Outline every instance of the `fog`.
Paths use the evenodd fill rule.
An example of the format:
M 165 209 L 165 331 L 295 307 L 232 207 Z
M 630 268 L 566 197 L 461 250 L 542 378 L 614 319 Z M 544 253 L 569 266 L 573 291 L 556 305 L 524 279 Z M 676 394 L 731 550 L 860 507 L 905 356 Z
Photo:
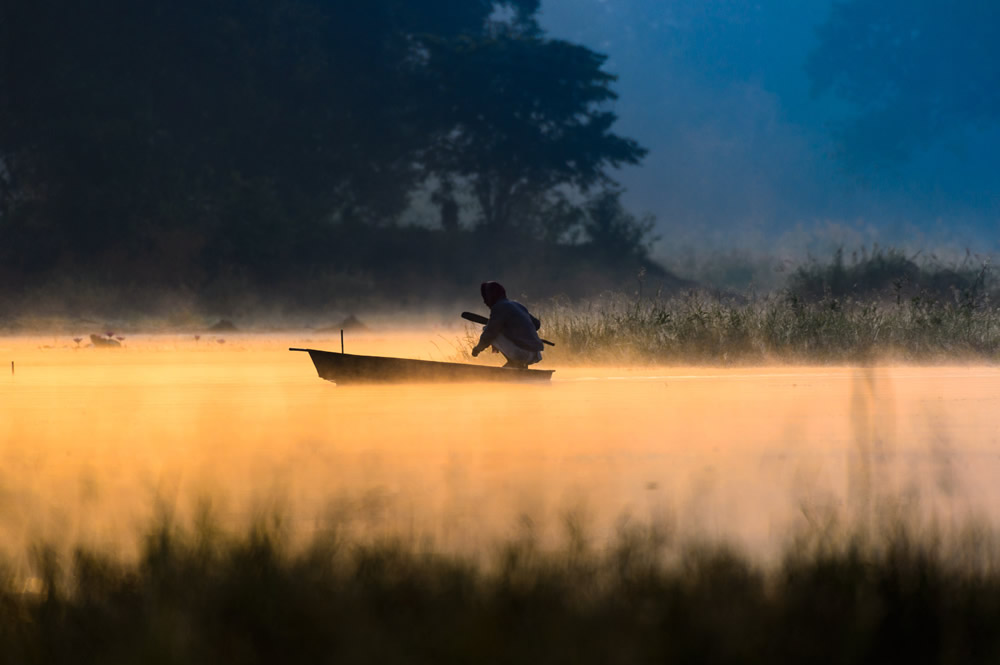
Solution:
M 112 545 L 125 556 L 134 551 L 137 533 L 157 514 L 189 519 L 208 505 L 224 527 L 240 528 L 265 511 L 277 511 L 288 517 L 292 535 L 306 537 L 333 524 L 365 537 L 388 533 L 431 542 L 442 551 L 481 553 L 529 525 L 543 542 L 561 538 L 568 517 L 586 525 L 595 545 L 606 541 L 625 519 L 667 524 L 690 537 L 732 541 L 762 556 L 774 552 L 818 515 L 839 515 L 846 521 L 866 520 L 878 506 L 892 505 L 950 524 L 985 516 L 991 524 L 998 520 L 996 401 L 1000 370 L 981 367 L 784 367 L 739 368 L 557 366 L 551 385 L 430 385 L 340 386 L 318 379 L 307 355 L 286 351 L 290 345 L 339 351 L 339 336 L 308 333 L 272 335 L 132 335 L 117 350 L 79 347 L 66 336 L 0 338 L 5 374 L 0 380 L 0 526 L 7 555 L 20 562 L 32 543 Z M 349 336 L 347 352 L 452 361 L 466 332 L 458 328 Z
M 997 176 L 994 156 L 1000 144 L 992 95 L 984 91 L 965 100 L 937 86 L 937 75 L 976 86 L 980 61 L 964 59 L 961 42 L 977 40 L 973 32 L 995 30 L 995 20 L 975 30 L 954 28 L 966 14 L 948 12 L 947 3 L 844 3 L 863 19 L 854 28 L 858 41 L 876 40 L 896 23 L 906 26 L 905 38 L 930 50 L 926 58 L 896 42 L 897 53 L 870 55 L 871 87 L 886 94 L 900 85 L 879 63 L 889 57 L 909 60 L 914 76 L 924 76 L 913 102 L 888 119 L 881 136 L 891 135 L 890 126 L 911 127 L 927 102 L 950 98 L 963 109 L 985 104 L 991 119 L 975 123 L 961 113 L 944 112 L 931 139 L 906 138 L 907 155 L 891 160 L 877 152 L 878 137 L 859 145 L 838 144 L 838 134 L 864 106 L 828 90 L 818 95 L 806 67 L 812 53 L 820 47 L 820 28 L 830 17 L 834 2 L 795 2 L 783 0 L 725 2 L 633 0 L 544 0 L 541 23 L 555 36 L 579 42 L 609 55 L 607 68 L 618 76 L 616 110 L 621 131 L 651 148 L 644 164 L 619 172 L 630 205 L 656 214 L 661 238 L 656 250 L 666 260 L 711 248 L 745 248 L 799 254 L 863 242 L 928 249 L 949 245 L 996 250 Z M 845 63 L 856 45 L 838 44 Z M 927 17 L 936 15 L 940 30 L 926 26 Z M 876 105 L 882 99 L 874 94 L 866 101 Z
M 13 2 L 0 5 L 0 611 L 0 650 L 15 662 L 144 661 L 376 662 L 727 661 L 802 662 L 804 654 L 880 662 L 995 652 L 1000 560 L 999 285 L 990 263 L 997 253 L 1000 25 L 989 2 L 926 0 L 417 0 L 130 3 Z M 501 354 L 470 355 L 481 329 L 459 319 L 461 311 L 486 312 L 478 285 L 492 279 L 543 321 L 543 373 L 501 368 Z M 336 352 L 499 367 L 471 369 L 345 357 Z M 500 378 L 502 383 L 414 383 L 429 376 Z M 330 368 L 355 362 L 354 386 Z

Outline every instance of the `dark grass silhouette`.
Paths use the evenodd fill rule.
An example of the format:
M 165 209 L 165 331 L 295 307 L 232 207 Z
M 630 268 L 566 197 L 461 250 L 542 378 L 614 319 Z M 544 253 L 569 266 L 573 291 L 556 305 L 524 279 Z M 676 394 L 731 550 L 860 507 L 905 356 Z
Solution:
M 995 534 L 982 528 L 946 538 L 940 530 L 885 518 L 875 528 L 846 531 L 829 524 L 791 540 L 778 562 L 764 565 L 728 546 L 681 539 L 664 527 L 624 522 L 607 547 L 596 547 L 575 524 L 561 549 L 543 550 L 529 533 L 473 558 L 437 553 L 432 548 L 402 539 L 366 540 L 330 532 L 294 548 L 280 520 L 260 521 L 239 536 L 225 535 L 207 522 L 186 530 L 161 520 L 145 538 L 138 562 L 121 562 L 112 553 L 80 550 L 63 559 L 44 547 L 36 550 L 37 593 L 17 593 L 17 581 L 8 575 L 0 601 L 0 649 L 4 662 L 31 663 L 562 663 L 695 662 L 704 663 L 881 663 L 996 662 L 1000 655 L 1000 569 Z

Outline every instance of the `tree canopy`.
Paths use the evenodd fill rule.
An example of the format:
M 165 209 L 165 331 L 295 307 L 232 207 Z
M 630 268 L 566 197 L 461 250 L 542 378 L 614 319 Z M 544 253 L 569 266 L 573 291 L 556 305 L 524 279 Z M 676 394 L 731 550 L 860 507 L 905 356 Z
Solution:
M 610 183 L 607 168 L 637 163 L 646 152 L 634 141 L 611 133 L 616 116 L 602 105 L 617 98 L 609 86 L 615 78 L 601 69 L 606 57 L 577 45 L 504 31 L 488 39 L 433 40 L 427 43 L 431 90 L 445 113 L 440 133 L 428 154 L 428 167 L 438 174 L 466 180 L 481 210 L 483 226 L 492 231 L 505 231 L 528 217 L 541 198 L 562 184 L 587 192 L 592 186 Z
M 546 38 L 536 23 L 539 0 L 372 0 L 358 4 L 327 0 L 110 0 L 98 4 L 64 0 L 0 0 L 0 258 L 8 274 L 29 274 L 74 267 L 131 273 L 135 279 L 208 280 L 233 268 L 260 276 L 325 260 L 332 226 L 392 227 L 416 190 L 435 180 L 444 184 L 435 197 L 450 228 L 458 228 L 455 197 L 466 191 L 478 202 L 480 226 L 504 230 L 541 207 L 567 205 L 568 192 L 613 184 L 608 169 L 638 162 L 645 152 L 635 141 L 613 134 L 613 77 L 602 69 L 605 57 L 581 46 Z M 551 238 L 560 234 L 543 229 L 535 235 Z M 573 217 L 552 216 L 556 227 Z

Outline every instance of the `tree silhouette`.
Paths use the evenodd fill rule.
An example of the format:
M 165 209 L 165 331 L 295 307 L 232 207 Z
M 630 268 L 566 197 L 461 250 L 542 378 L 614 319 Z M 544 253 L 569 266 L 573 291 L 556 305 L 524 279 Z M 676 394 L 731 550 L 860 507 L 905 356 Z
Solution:
M 549 198 L 555 187 L 568 186 L 585 192 L 595 186 L 611 183 L 607 168 L 637 163 L 647 152 L 634 141 L 611 133 L 616 117 L 606 106 L 617 97 L 610 86 L 616 78 L 601 69 L 606 57 L 581 46 L 545 38 L 514 28 L 479 39 L 430 40 L 427 44 L 429 87 L 442 118 L 441 127 L 426 157 L 430 172 L 466 181 L 481 211 L 481 227 L 497 234 L 514 229 L 527 211 Z
M 122 280 L 195 289 L 227 276 L 267 285 L 297 271 L 318 273 L 335 258 L 348 262 L 370 257 L 370 270 L 383 267 L 392 253 L 377 251 L 378 238 L 388 238 L 412 194 L 432 181 L 442 185 L 433 199 L 440 207 L 443 229 L 457 231 L 460 199 L 470 193 L 478 204 L 483 229 L 500 232 L 520 226 L 528 237 L 556 243 L 579 219 L 570 190 L 585 192 L 610 183 L 609 168 L 636 163 L 646 151 L 635 142 L 612 133 L 613 76 L 603 71 L 604 56 L 577 45 L 545 38 L 537 22 L 539 0 L 372 0 L 356 3 L 327 0 L 110 0 L 104 2 L 0 0 L 0 269 L 12 277 L 82 270 L 97 280 Z
M 605 260 L 616 260 L 628 257 L 643 259 L 647 256 L 650 244 L 654 239 L 651 235 L 655 221 L 649 216 L 639 218 L 627 211 L 621 202 L 621 190 L 610 189 L 601 192 L 592 198 L 585 207 L 585 218 L 583 226 L 593 252 Z

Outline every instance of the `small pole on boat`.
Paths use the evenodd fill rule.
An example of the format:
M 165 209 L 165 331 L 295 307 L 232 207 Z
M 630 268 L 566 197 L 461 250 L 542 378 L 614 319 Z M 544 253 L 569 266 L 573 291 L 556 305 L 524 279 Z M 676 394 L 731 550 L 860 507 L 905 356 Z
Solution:
M 344 353 L 344 332 L 342 328 L 340 332 L 341 334 L 341 345 L 342 349 L 341 351 L 343 355 Z

